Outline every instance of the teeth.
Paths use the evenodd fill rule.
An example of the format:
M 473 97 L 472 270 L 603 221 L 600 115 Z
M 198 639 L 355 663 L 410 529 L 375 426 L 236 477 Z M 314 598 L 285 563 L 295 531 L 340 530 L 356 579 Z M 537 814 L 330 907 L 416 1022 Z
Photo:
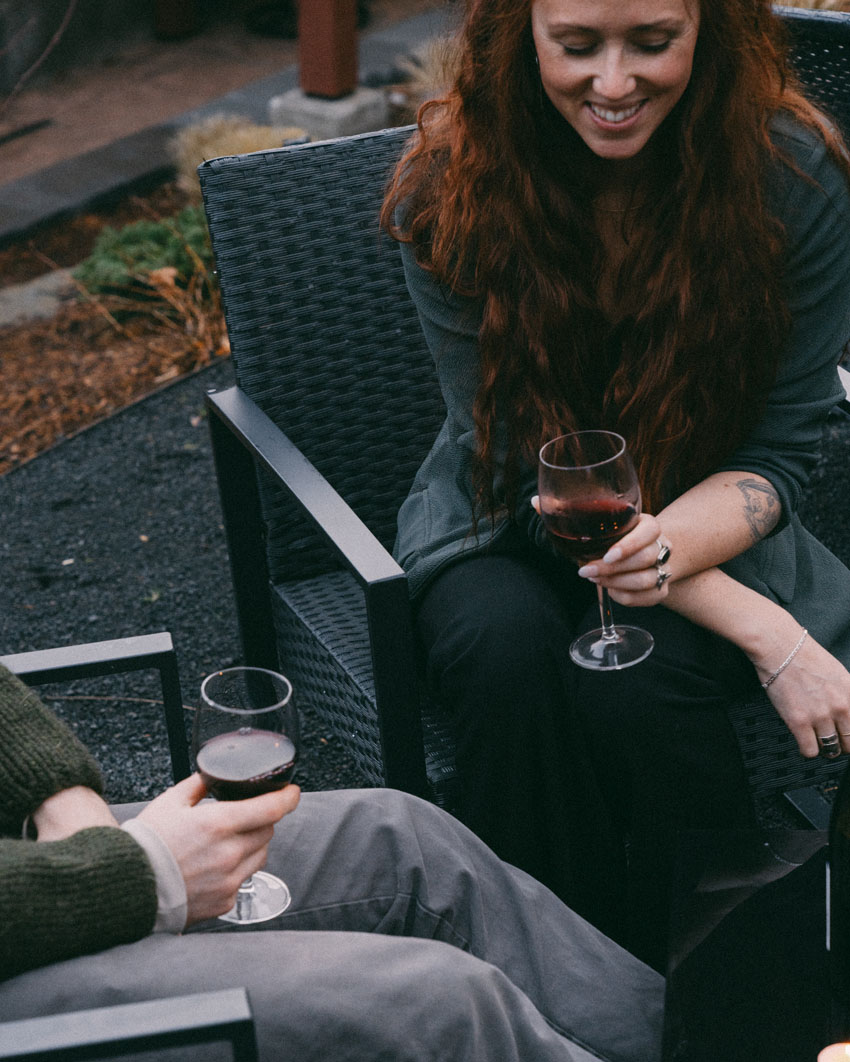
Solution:
M 639 103 L 628 109 L 619 111 L 614 111 L 602 108 L 590 102 L 590 107 L 594 114 L 606 121 L 612 123 L 616 123 L 624 121 L 636 114 L 642 104 Z

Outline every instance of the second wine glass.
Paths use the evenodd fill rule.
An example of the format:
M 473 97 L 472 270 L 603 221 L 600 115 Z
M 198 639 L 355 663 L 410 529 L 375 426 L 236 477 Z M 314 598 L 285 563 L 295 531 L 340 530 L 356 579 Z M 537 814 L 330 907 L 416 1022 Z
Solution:
M 218 800 L 240 800 L 283 788 L 293 777 L 298 750 L 298 718 L 289 681 L 282 675 L 262 668 L 235 667 L 210 674 L 202 683 L 200 703 L 195 718 L 193 733 L 193 749 L 197 768 L 211 796 Z M 292 901 L 289 889 L 281 879 L 265 871 L 258 871 L 240 886 L 235 907 L 220 918 L 242 925 L 265 921 L 282 913 Z
M 638 480 L 623 437 L 614 432 L 590 430 L 565 434 L 547 442 L 539 451 L 538 490 L 541 515 L 546 528 L 559 551 L 582 563 L 601 557 L 634 526 L 641 512 L 641 498 Z M 610 600 L 607 590 L 600 586 L 598 590 L 602 626 L 577 638 L 570 647 L 570 654 L 575 663 L 590 670 L 618 670 L 639 662 L 648 656 L 654 645 L 652 636 L 640 627 L 613 624 Z

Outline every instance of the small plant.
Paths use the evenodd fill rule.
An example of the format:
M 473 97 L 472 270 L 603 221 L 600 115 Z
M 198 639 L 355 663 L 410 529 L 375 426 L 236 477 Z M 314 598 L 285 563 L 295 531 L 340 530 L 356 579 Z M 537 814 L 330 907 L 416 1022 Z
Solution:
M 212 253 L 203 208 L 193 206 L 186 208 L 173 218 L 144 220 L 129 224 L 120 229 L 107 227 L 99 234 L 91 254 L 74 272 L 74 278 L 90 293 L 115 293 L 147 283 L 150 274 L 164 268 L 174 269 L 180 281 L 187 283 L 197 270 L 199 262 L 205 270 L 212 270 Z
M 93 305 L 119 335 L 129 336 L 142 317 L 153 332 L 149 341 L 150 349 L 168 358 L 169 366 L 156 380 L 159 384 L 229 353 L 229 344 L 221 307 L 220 291 L 214 274 L 211 244 L 204 214 L 201 207 L 187 207 L 174 217 L 138 221 L 118 229 L 103 229 L 90 256 L 73 273 L 81 298 Z

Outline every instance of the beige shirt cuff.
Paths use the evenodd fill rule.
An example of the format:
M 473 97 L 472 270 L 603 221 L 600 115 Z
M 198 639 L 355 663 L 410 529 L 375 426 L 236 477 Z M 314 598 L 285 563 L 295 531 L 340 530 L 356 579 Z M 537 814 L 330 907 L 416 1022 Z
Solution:
M 144 850 L 155 873 L 158 907 L 153 932 L 171 933 L 178 934 L 185 928 L 187 913 L 187 895 L 184 881 L 175 858 L 164 841 L 153 829 L 137 819 L 131 819 L 122 824 L 121 828 L 130 834 Z

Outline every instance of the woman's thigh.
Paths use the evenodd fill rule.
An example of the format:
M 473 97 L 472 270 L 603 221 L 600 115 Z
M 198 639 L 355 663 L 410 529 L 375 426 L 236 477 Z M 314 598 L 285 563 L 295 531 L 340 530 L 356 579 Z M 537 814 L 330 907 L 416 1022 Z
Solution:
M 530 696 L 538 697 L 543 691 L 561 701 L 570 669 L 568 648 L 588 598 L 587 586 L 570 572 L 531 553 L 477 556 L 453 565 L 438 576 L 426 592 L 417 612 L 417 628 L 424 648 L 428 681 L 437 697 L 461 714 L 469 712 L 468 726 L 510 723 L 521 725 L 535 720 L 525 709 Z

